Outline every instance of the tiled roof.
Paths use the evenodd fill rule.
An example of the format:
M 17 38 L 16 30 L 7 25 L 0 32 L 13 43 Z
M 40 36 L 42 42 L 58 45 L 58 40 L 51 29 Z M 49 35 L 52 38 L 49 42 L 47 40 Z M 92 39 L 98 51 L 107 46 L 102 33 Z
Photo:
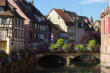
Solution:
M 42 16 L 43 18 L 43 16 L 39 10 L 34 7 L 31 3 L 24 0 L 22 2 L 19 0 L 16 2 L 17 4 L 23 12 L 31 21 L 31 22 L 36 23 L 42 23 L 37 20 L 39 19 L 36 19 L 35 15 L 41 18 Z
M 5 6 L 6 0 L 0 0 L 0 6 Z
M 9 5 L 7 1 L 7 5 L 5 5 L 4 10 L 3 12 L 0 12 L 0 16 L 12 16 L 22 19 L 24 19 L 18 14 L 13 6 L 10 6 L 10 3 Z
M 61 19 L 65 19 L 63 20 L 68 23 L 73 22 L 71 18 L 67 15 L 68 14 L 63 11 L 64 10 L 58 9 L 53 9 L 63 18 Z
M 69 11 L 65 11 L 71 18 L 73 20 L 74 24 L 75 22 L 82 23 L 82 21 L 78 15 L 74 12 Z
M 84 23 L 89 24 L 90 24 L 90 22 L 88 18 L 89 17 L 83 16 L 79 16 L 83 21 Z
M 65 22 L 68 26 L 72 26 L 76 23 L 80 23 L 79 24 L 83 23 L 83 21 L 75 12 L 67 11 L 66 11 L 62 9 L 54 9 L 58 14 L 58 15 L 62 16 L 61 17 Z

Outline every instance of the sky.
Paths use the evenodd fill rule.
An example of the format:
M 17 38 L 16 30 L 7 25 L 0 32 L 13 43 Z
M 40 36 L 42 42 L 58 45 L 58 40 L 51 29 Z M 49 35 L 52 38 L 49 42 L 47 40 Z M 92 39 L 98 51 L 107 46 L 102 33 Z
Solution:
M 109 6 L 109 1 L 107 0 L 33 0 L 35 2 L 34 5 L 35 5 L 37 9 L 39 9 L 42 14 L 44 15 L 48 15 L 49 12 L 54 8 L 62 9 L 63 8 L 68 11 L 76 12 L 77 14 L 82 16 L 86 16 L 90 19 L 91 16 L 93 16 L 95 22 L 95 20 L 99 20 L 100 18 L 100 12 L 101 14 L 102 10 L 107 9 L 105 8 Z M 32 0 L 28 0 L 28 1 L 32 1 Z

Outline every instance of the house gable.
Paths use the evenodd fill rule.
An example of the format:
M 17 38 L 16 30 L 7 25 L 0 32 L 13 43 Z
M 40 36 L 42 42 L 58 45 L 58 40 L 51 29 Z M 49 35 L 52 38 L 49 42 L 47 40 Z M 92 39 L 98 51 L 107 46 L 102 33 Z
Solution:
M 67 31 L 67 26 L 65 22 L 61 16 L 53 9 L 49 14 L 47 18 L 48 19 L 54 24 L 59 25 L 66 33 Z

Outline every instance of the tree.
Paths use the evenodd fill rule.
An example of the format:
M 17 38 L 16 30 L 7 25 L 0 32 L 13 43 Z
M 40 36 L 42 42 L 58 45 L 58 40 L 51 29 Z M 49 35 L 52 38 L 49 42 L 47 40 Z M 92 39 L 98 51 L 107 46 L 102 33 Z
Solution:
M 93 51 L 96 45 L 97 44 L 95 40 L 90 40 L 88 44 L 88 49 L 91 53 Z
M 58 39 L 57 44 L 56 42 L 56 46 L 59 48 L 62 48 L 64 44 L 64 40 L 62 39 Z
M 76 49 L 79 51 L 77 52 L 81 52 L 85 50 L 83 45 L 81 44 L 79 44 L 75 46 L 75 50 Z
M 52 44 L 50 47 L 52 52 L 55 52 L 57 48 L 55 44 Z
M 63 47 L 64 52 L 66 52 L 66 53 L 70 51 L 71 49 L 71 44 L 64 44 Z

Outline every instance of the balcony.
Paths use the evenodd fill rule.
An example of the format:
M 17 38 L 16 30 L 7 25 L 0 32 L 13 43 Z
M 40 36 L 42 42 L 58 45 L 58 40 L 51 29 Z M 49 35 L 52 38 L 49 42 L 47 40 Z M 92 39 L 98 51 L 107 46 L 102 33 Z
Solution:
M 0 28 L 12 28 L 12 25 L 10 24 L 0 24 Z

